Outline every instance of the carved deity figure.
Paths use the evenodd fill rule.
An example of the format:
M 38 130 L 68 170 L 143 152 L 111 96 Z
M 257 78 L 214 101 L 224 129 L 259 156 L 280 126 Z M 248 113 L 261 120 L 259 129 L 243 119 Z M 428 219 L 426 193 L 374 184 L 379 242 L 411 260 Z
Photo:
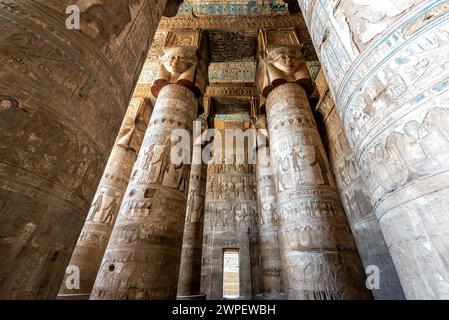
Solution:
M 150 179 L 150 183 L 157 183 L 162 184 L 162 183 L 170 165 L 170 146 L 168 140 L 166 140 L 164 145 L 158 145 L 159 149 L 161 149 L 157 156 L 152 159 L 151 168 Z
M 131 143 L 132 138 L 136 128 L 136 120 L 131 118 L 132 117 L 125 117 L 125 119 L 122 127 L 120 132 L 119 133 L 119 137 L 117 141 L 117 145 L 120 146 L 125 147 L 129 147 Z
M 116 213 L 120 197 L 120 195 L 115 195 L 113 199 L 109 204 L 108 206 L 103 209 L 102 214 L 100 221 L 105 224 L 110 225 L 113 223 L 114 217 Z
M 139 140 L 142 140 L 142 137 L 145 132 L 147 127 L 147 123 L 146 123 L 149 118 L 148 112 L 150 112 L 150 108 L 146 105 L 149 103 L 144 101 L 139 108 L 138 113 L 134 116 L 126 115 L 125 117 L 116 142 L 116 145 L 129 149 L 133 150 L 137 152 L 140 148 Z
M 300 172 L 302 169 L 303 171 L 306 164 L 305 161 L 305 156 L 304 154 L 301 146 L 300 146 L 291 149 L 290 156 L 292 160 L 293 166 L 293 168 L 295 172 Z
M 195 77 L 198 64 L 198 57 L 196 53 L 196 49 L 189 47 L 174 47 L 170 48 L 166 48 L 162 57 L 161 58 L 161 64 L 159 68 L 158 73 L 152 87 L 152 93 L 156 98 L 161 88 L 170 83 L 177 84 L 193 88 L 195 83 Z
M 148 170 L 152 162 L 154 154 L 154 150 L 155 144 L 152 144 L 145 152 L 144 150 L 145 158 L 143 169 L 145 170 Z
M 329 185 L 329 180 L 326 173 L 327 171 L 327 165 L 322 153 L 318 145 L 314 145 L 314 160 L 310 163 L 313 168 L 315 175 L 315 180 L 322 181 L 320 182 L 324 185 Z
M 89 2 L 84 5 L 88 8 L 82 11 L 81 18 L 82 18 L 81 25 L 85 30 L 85 33 L 91 37 L 99 47 L 107 46 L 124 31 L 125 27 L 132 21 L 130 7 L 136 4 L 131 0 L 126 1 L 104 0 L 99 0 L 101 1 Z
M 284 83 L 291 82 L 295 82 L 308 88 L 311 84 L 310 76 L 307 67 L 303 53 L 301 52 L 302 48 L 298 46 L 296 47 L 279 47 L 274 49 L 269 52 L 264 60 L 264 65 L 263 74 L 261 78 L 263 82 L 261 83 L 263 96 L 266 97 L 271 89 Z
M 204 199 L 205 201 L 204 195 L 200 194 L 197 194 L 195 197 L 193 214 L 191 218 L 191 222 L 201 222 L 204 218 L 203 214 L 204 206 Z
M 101 210 L 103 202 L 104 191 L 101 191 L 95 201 L 93 203 L 91 207 L 91 209 L 87 218 L 88 221 L 93 221 L 95 218 L 96 214 L 101 212 Z

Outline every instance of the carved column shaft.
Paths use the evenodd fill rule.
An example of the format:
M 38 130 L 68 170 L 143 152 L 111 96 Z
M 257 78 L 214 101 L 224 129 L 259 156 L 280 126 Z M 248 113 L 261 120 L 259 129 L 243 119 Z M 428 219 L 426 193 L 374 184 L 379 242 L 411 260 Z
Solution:
M 323 86 L 320 91 L 322 98 L 317 110 L 321 116 L 320 124 L 324 129 L 328 147 L 327 148 L 342 202 L 363 264 L 367 273 L 371 274 L 375 271 L 379 271 L 379 287 L 372 288 L 372 292 L 375 299 L 404 299 L 401 285 L 394 265 L 390 255 L 374 211 L 370 201 L 367 187 L 362 178 L 361 171 L 356 162 L 332 99 L 327 89 L 327 85 L 321 72 L 319 79 Z
M 89 299 L 104 254 L 132 172 L 147 126 L 152 110 L 152 106 L 148 99 L 133 99 L 129 107 L 113 149 L 110 156 L 95 196 L 71 259 L 69 266 L 74 266 L 80 269 L 80 287 L 75 289 L 67 287 L 65 278 L 57 298 L 64 299 Z
M 438 0 L 422 1 L 408 0 L 399 2 L 392 0 L 383 1 L 381 6 L 366 6 L 354 0 L 331 2 L 299 0 L 299 2 L 324 71 L 341 120 L 357 163 L 361 169 L 381 229 L 398 274 L 407 299 L 449 299 L 449 219 L 447 214 L 449 206 L 449 133 L 447 124 L 449 120 L 448 50 L 449 46 L 449 6 L 447 1 Z
M 276 189 L 272 169 L 270 165 L 270 153 L 268 143 L 262 145 L 258 143 L 258 151 L 256 168 L 257 194 L 259 217 L 260 252 L 261 260 L 262 275 L 263 291 L 263 298 L 274 299 L 280 299 L 284 297 L 284 287 L 282 275 L 282 264 L 278 234 L 279 230 L 278 217 L 276 210 Z M 266 121 L 262 129 L 266 130 Z
M 68 262 L 79 235 L 125 112 L 145 56 L 166 4 L 166 0 L 127 1 L 123 0 L 84 1 L 82 6 L 80 1 L 17 1 L 8 0 L 0 2 L 0 128 L 0 299 L 52 299 L 56 297 Z M 69 30 L 65 23 L 67 6 L 75 2 L 80 4 L 80 30 Z
M 297 84 L 287 83 L 274 88 L 266 99 L 267 116 L 271 147 L 271 158 L 274 169 L 277 193 L 280 228 L 279 233 L 282 252 L 283 269 L 286 280 L 286 293 L 289 299 L 357 299 L 369 297 L 364 286 L 364 274 L 347 221 L 344 215 L 339 198 L 308 101 L 305 90 Z
M 170 83 L 161 89 L 153 114 L 140 151 L 129 186 L 102 263 L 92 294 L 91 299 L 175 299 L 178 280 L 190 169 L 190 165 L 172 163 L 170 153 L 174 143 L 169 139 L 174 129 L 184 129 L 192 134 L 192 124 L 197 112 L 197 98 L 188 88 Z
M 151 89 L 153 95 L 157 98 L 149 129 L 147 131 L 115 226 L 90 299 L 176 299 L 185 219 L 187 196 L 189 186 L 191 141 L 193 124 L 198 112 L 198 98 L 204 91 L 206 69 L 205 65 L 201 30 L 168 33 L 163 56 L 160 61 L 159 70 Z
M 192 164 L 191 169 L 189 188 L 187 203 L 185 226 L 182 247 L 181 265 L 180 269 L 178 289 L 178 297 L 190 297 L 200 295 L 201 270 L 203 241 L 204 219 L 207 173 L 207 164 Z

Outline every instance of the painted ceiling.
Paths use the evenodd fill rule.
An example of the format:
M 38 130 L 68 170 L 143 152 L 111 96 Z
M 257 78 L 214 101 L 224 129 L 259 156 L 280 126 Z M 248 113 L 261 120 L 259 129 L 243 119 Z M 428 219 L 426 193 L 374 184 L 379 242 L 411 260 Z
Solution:
M 205 1 L 199 0 L 185 0 L 178 10 L 178 15 L 194 15 L 198 16 L 203 15 L 246 15 L 269 14 L 280 14 L 288 12 L 288 7 L 283 1 L 273 0 L 232 0 L 228 1 L 222 0 L 209 0 Z

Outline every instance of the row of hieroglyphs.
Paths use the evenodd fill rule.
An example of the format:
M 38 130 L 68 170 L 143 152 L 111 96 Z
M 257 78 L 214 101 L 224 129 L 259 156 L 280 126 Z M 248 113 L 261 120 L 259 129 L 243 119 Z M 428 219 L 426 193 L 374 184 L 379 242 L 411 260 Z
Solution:
M 215 199 L 224 199 L 241 198 L 245 199 L 254 195 L 256 189 L 256 183 L 254 177 L 238 176 L 231 177 L 221 176 L 216 175 L 216 176 L 211 177 L 208 184 L 207 193 L 209 195 Z
M 443 208 L 447 198 L 447 179 L 449 152 L 449 108 L 447 103 L 449 95 L 449 3 L 445 0 L 413 0 L 370 2 L 363 0 L 333 1 L 315 0 L 311 1 L 299 1 L 316 48 L 356 163 L 359 167 L 383 234 L 407 298 L 447 299 L 449 290 L 449 272 L 444 258 L 447 254 L 447 224 L 446 213 Z M 423 212 L 422 207 L 433 213 Z
M 254 203 L 252 202 L 233 205 L 229 203 L 208 202 L 208 211 L 206 217 L 205 224 L 206 228 L 216 228 L 220 227 L 225 228 L 249 228 L 252 230 L 258 230 L 257 219 L 257 211 Z
M 335 3 L 318 0 L 302 3 L 315 45 L 320 49 L 319 54 L 340 114 L 359 163 L 366 168 L 364 172 L 371 184 L 370 189 L 375 195 L 373 201 L 380 198 L 391 190 L 399 187 L 414 175 L 424 175 L 444 167 L 447 158 L 442 151 L 449 149 L 449 136 L 447 129 L 436 119 L 448 117 L 448 109 L 445 105 L 446 92 L 449 87 L 447 80 L 449 33 L 448 4 L 443 1 L 427 1 L 398 22 L 389 21 L 392 25 L 387 34 L 380 38 L 370 38 L 371 46 L 360 54 L 358 50 L 348 48 L 349 31 L 356 34 L 358 30 L 372 30 L 386 26 L 387 22 L 374 19 L 363 27 L 354 25 L 352 29 L 338 17 L 345 12 Z M 412 7 L 417 1 L 401 1 Z M 377 170 L 371 166 L 383 166 L 384 170 Z M 409 150 L 404 153 L 402 145 L 408 146 Z M 371 14 L 375 14 L 376 6 L 373 5 Z M 384 31 L 380 30 L 376 35 Z M 408 90 L 413 86 L 414 90 Z

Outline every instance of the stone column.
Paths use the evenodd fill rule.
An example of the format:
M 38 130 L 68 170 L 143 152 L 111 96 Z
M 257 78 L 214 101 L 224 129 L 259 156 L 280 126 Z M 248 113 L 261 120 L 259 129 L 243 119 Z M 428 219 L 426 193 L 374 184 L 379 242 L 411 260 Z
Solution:
M 300 5 L 319 56 L 340 118 L 357 164 L 361 169 L 375 213 L 400 279 L 406 298 L 411 299 L 449 299 L 449 219 L 447 214 L 449 206 L 449 133 L 447 124 L 449 120 L 448 50 L 449 46 L 449 6 L 447 1 L 439 0 L 422 1 L 418 0 L 386 0 L 380 5 L 366 6 L 355 0 L 337 2 L 309 1 L 299 0 Z
M 64 275 L 64 271 L 79 235 L 124 115 L 149 46 L 166 4 L 166 0 L 127 1 L 123 0 L 79 1 L 17 1 L 8 0 L 0 2 L 0 128 L 0 299 L 36 299 L 55 298 Z M 69 29 L 66 25 L 66 8 L 73 4 L 78 4 L 80 13 L 80 30 Z M 72 27 L 73 18 L 69 18 L 68 25 Z M 77 15 L 73 7 L 69 11 Z
M 267 114 L 271 143 L 271 157 L 275 172 L 280 228 L 279 232 L 282 251 L 283 269 L 286 274 L 286 293 L 289 299 L 360 299 L 368 296 L 364 286 L 364 272 L 336 189 L 310 108 L 305 90 L 297 84 L 288 83 L 275 88 L 267 97 Z
M 191 168 L 189 188 L 186 213 L 185 226 L 182 247 L 181 264 L 179 276 L 178 291 L 178 299 L 189 300 L 202 299 L 206 296 L 200 294 L 201 270 L 203 241 L 204 219 L 207 171 L 207 164 L 202 163 L 202 159 L 199 159 L 200 165 L 194 158 Z M 196 155 L 201 158 L 201 154 Z
M 283 34 L 272 32 L 261 32 L 261 41 L 264 58 L 260 66 L 259 82 L 260 88 L 266 98 L 267 118 L 271 150 L 271 160 L 275 178 L 280 228 L 279 233 L 283 266 L 286 281 L 285 288 L 288 299 L 364 299 L 370 296 L 365 287 L 364 271 L 350 230 L 340 202 L 339 197 L 308 101 L 308 94 L 312 93 L 313 89 L 299 44 L 293 31 L 289 33 L 284 31 Z
M 203 76 L 197 73 L 198 63 L 197 49 L 201 40 L 201 32 L 192 32 L 192 37 L 187 38 L 183 33 L 172 34 L 171 39 L 176 41 L 196 38 L 195 43 L 188 47 L 167 47 L 163 56 L 159 74 L 165 76 L 154 81 L 158 88 L 153 87 L 153 92 L 157 98 L 153 114 L 140 151 L 117 221 L 115 225 L 92 292 L 91 299 L 176 299 L 190 171 L 190 164 L 175 162 L 172 153 L 173 149 L 180 141 L 170 139 L 174 129 L 182 129 L 192 136 L 193 122 L 197 115 L 198 99 L 192 89 L 201 93 L 196 81 Z M 174 44 L 169 41 L 168 45 Z
M 151 114 L 153 107 L 149 99 L 133 98 L 129 106 L 114 147 L 110 156 L 93 202 L 69 264 L 69 267 L 78 267 L 80 272 L 80 287 L 75 289 L 68 287 L 66 283 L 68 272 L 61 286 L 57 299 L 84 300 L 89 299 L 107 245 L 131 175 Z
M 369 198 L 367 187 L 362 178 L 361 171 L 356 162 L 337 112 L 332 98 L 329 93 L 322 71 L 317 80 L 317 87 L 320 82 L 319 90 L 321 98 L 316 110 L 320 113 L 319 125 L 324 129 L 323 133 L 327 144 L 327 148 L 341 199 L 363 264 L 369 275 L 378 271 L 378 287 L 372 287 L 373 298 L 382 300 L 389 299 L 397 300 L 404 299 L 402 288 L 395 268 Z
M 281 299 L 285 298 L 282 271 L 282 265 L 279 241 L 278 237 L 279 227 L 278 215 L 276 211 L 276 205 L 277 205 L 275 184 L 272 169 L 270 163 L 270 155 L 267 130 L 267 124 L 266 117 L 262 115 L 258 118 L 256 126 L 258 130 L 258 145 L 256 170 L 257 192 L 259 223 L 260 250 L 262 274 L 262 282 L 263 292 L 260 299 Z

